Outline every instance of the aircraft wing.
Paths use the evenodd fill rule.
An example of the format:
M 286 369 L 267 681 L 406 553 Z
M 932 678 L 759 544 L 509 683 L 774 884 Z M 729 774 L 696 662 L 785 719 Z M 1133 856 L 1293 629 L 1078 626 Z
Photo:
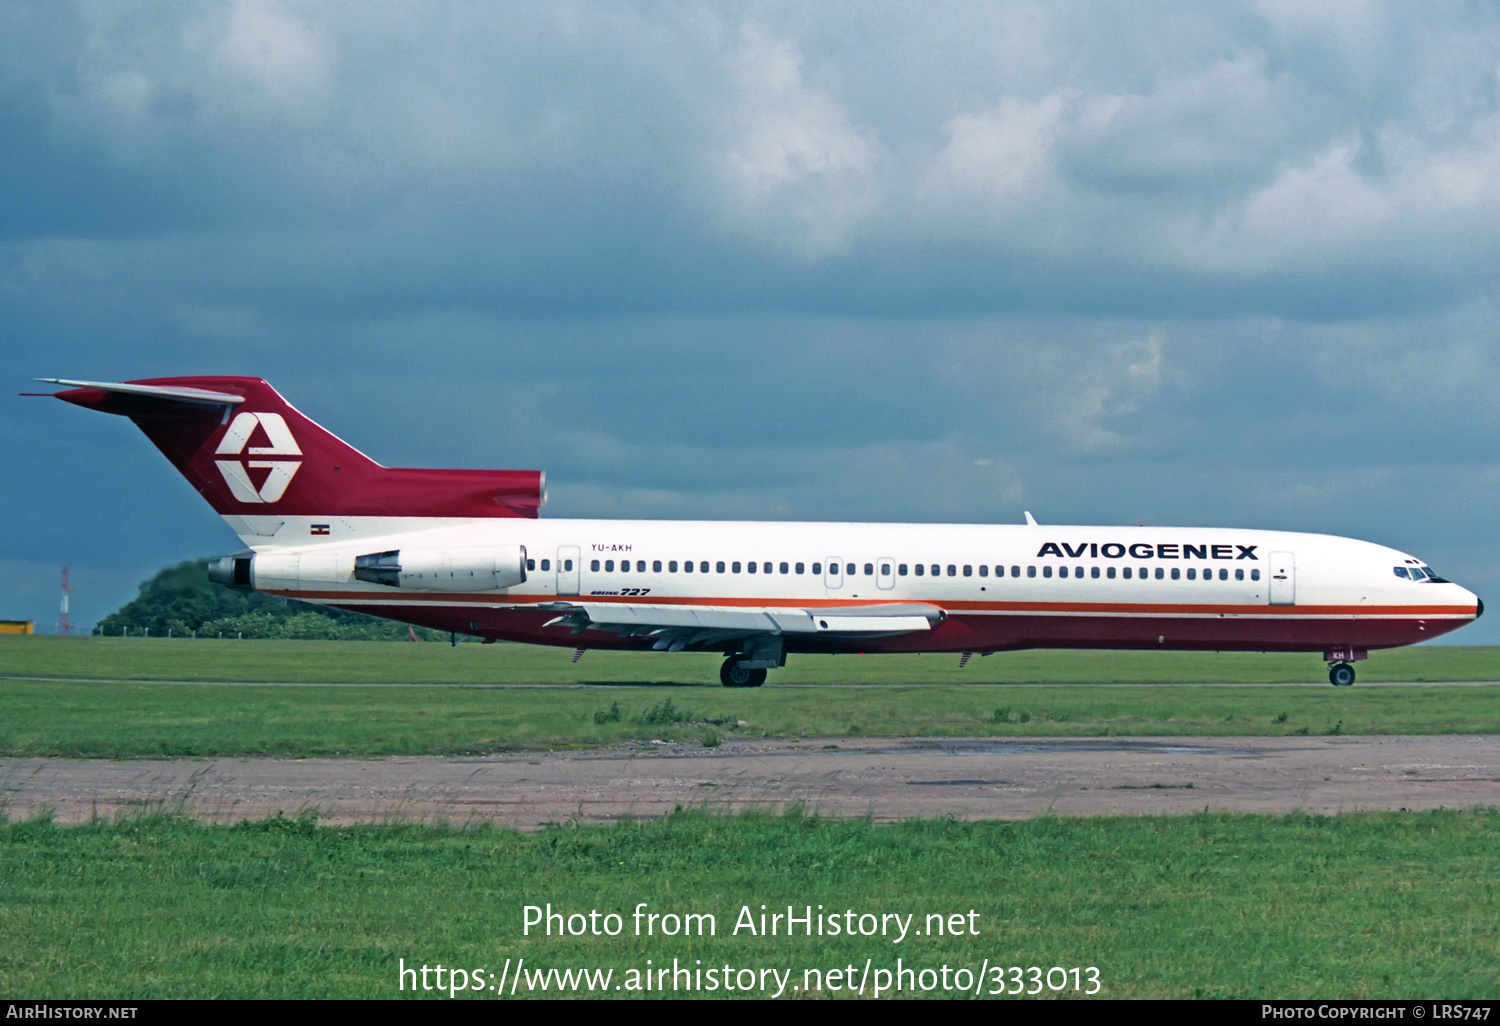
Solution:
M 847 638 L 876 637 L 930 630 L 947 616 L 939 607 L 923 603 L 898 603 L 834 608 L 740 607 L 697 605 L 644 605 L 584 602 L 551 604 L 547 607 L 560 613 L 547 626 L 569 627 L 576 635 L 586 630 L 606 630 L 625 636 L 652 637 L 656 650 L 679 651 L 755 636 L 800 635 L 820 634 Z

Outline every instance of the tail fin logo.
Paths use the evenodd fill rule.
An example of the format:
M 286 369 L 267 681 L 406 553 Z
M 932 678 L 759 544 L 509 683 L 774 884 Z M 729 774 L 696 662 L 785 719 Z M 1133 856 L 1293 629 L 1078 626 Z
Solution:
M 217 456 L 237 456 L 247 452 L 252 456 L 302 456 L 301 451 L 283 417 L 274 413 L 239 412 L 233 419 L 216 449 Z M 281 499 L 301 464 L 301 460 L 269 459 L 252 459 L 242 462 L 236 459 L 220 459 L 215 462 L 236 500 L 243 503 L 274 503 Z M 249 476 L 249 469 L 262 469 L 270 471 L 258 489 Z M 249 445 L 257 427 L 261 429 L 269 445 Z

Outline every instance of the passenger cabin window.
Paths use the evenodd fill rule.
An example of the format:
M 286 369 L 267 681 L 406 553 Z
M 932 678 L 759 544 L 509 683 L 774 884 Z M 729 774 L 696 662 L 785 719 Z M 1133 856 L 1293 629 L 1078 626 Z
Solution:
M 1068 578 L 1068 569 L 1066 566 L 1058 567 L 1058 576 L 1061 578 Z
M 1100 568 L 1096 566 L 1091 568 L 1091 577 L 1097 580 L 1100 576 Z M 1110 577 L 1113 577 L 1113 572 L 1111 572 Z
M 671 573 L 678 573 L 678 563 L 676 560 L 668 561 L 668 571 Z
M 1043 567 L 1043 578 L 1051 578 L 1053 575 L 1053 569 L 1050 565 Z
M 1176 580 L 1180 579 L 1180 568 L 1173 567 L 1171 571 L 1171 579 Z
M 855 575 L 857 570 L 856 565 L 851 563 L 846 565 L 845 573 L 849 576 Z
M 613 560 L 605 560 L 605 572 L 613 572 L 615 568 Z
M 741 562 L 737 561 L 731 562 L 731 569 L 732 573 L 737 574 L 741 572 L 742 566 Z
M 600 569 L 600 561 L 596 559 L 591 561 L 590 568 L 591 572 L 598 572 Z
M 1122 567 L 1122 578 L 1128 580 L 1132 578 L 1132 568 L 1128 567 Z
M 923 576 L 925 572 L 925 566 L 922 564 L 915 564 L 914 571 L 916 576 Z
M 1237 568 L 1235 571 L 1235 580 L 1239 581 L 1243 581 L 1245 578 L 1245 576 L 1243 568 Z
M 1106 577 L 1112 580 L 1116 578 L 1116 567 L 1112 566 L 1106 568 Z
M 779 572 L 784 575 L 789 574 L 789 565 L 786 561 L 779 564 Z
M 963 576 L 968 577 L 972 577 L 972 565 L 967 565 L 967 564 L 962 567 Z
M 1256 581 L 1260 580 L 1260 569 L 1251 569 L 1250 574 L 1251 580 Z
M 980 577 L 988 577 L 988 565 L 981 565 L 978 569 L 978 573 Z
M 721 574 L 725 572 L 725 561 L 717 561 L 715 565 L 715 571 Z M 738 569 L 738 565 L 736 563 L 736 569 Z
M 660 559 L 652 562 L 652 568 L 653 572 L 660 573 L 662 570 L 663 565 Z
M 941 566 L 937 564 L 932 564 L 930 570 L 932 576 L 941 576 Z
M 694 565 L 693 561 L 685 561 L 683 564 L 683 572 L 690 573 L 694 572 Z
M 536 570 L 536 563 L 535 559 L 528 558 L 526 562 L 527 566 L 527 570 L 532 571 Z
M 1029 565 L 1026 570 L 1026 574 L 1028 578 L 1036 578 L 1036 567 L 1033 565 Z
M 1196 568 L 1188 568 L 1186 573 L 1188 580 L 1196 580 Z M 1176 575 L 1174 571 L 1174 579 Z
M 646 562 L 643 560 L 637 561 L 636 568 L 638 572 L 644 573 L 646 570 Z
M 1155 577 L 1158 581 L 1164 579 L 1164 569 L 1158 566 L 1155 570 Z
M 908 576 L 908 564 L 903 563 L 898 565 L 898 569 L 897 571 L 899 576 Z
M 708 561 L 701 561 L 699 564 L 699 571 L 702 573 L 706 573 L 710 572 L 710 565 Z M 718 572 L 723 572 L 723 563 L 718 563 Z
M 864 564 L 864 574 L 867 576 L 874 576 L 874 568 L 873 564 L 868 564 Z
M 1011 577 L 1020 577 L 1020 566 L 1011 566 Z M 1035 575 L 1029 574 L 1030 577 Z
M 804 574 L 804 565 L 801 561 L 795 564 L 795 572 L 798 576 Z
M 949 564 L 947 570 L 948 576 L 953 577 L 957 576 L 957 570 L 956 565 Z
M 754 561 L 747 564 L 747 572 L 753 574 L 757 572 L 757 565 Z M 737 573 L 738 571 L 738 563 L 734 566 Z
M 540 563 L 540 569 L 543 571 L 549 571 L 551 568 L 549 559 L 542 559 Z
M 822 564 L 819 562 L 815 562 L 811 564 L 811 573 L 814 575 L 822 575 Z

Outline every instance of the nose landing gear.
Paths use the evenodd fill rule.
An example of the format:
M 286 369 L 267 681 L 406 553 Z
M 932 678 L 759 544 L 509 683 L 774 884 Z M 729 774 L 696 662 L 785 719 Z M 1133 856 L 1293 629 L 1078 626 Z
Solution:
M 1335 686 L 1350 686 L 1354 684 L 1356 679 L 1356 673 L 1354 667 L 1349 662 L 1340 662 L 1329 665 L 1329 682 Z

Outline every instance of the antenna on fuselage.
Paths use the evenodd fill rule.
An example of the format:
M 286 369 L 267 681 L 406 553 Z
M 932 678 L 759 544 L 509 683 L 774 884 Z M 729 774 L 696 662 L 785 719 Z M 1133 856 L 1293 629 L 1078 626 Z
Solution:
M 1038 526 L 1037 522 L 1030 511 L 1025 511 L 1025 515 L 1026 521 L 1029 526 Z

